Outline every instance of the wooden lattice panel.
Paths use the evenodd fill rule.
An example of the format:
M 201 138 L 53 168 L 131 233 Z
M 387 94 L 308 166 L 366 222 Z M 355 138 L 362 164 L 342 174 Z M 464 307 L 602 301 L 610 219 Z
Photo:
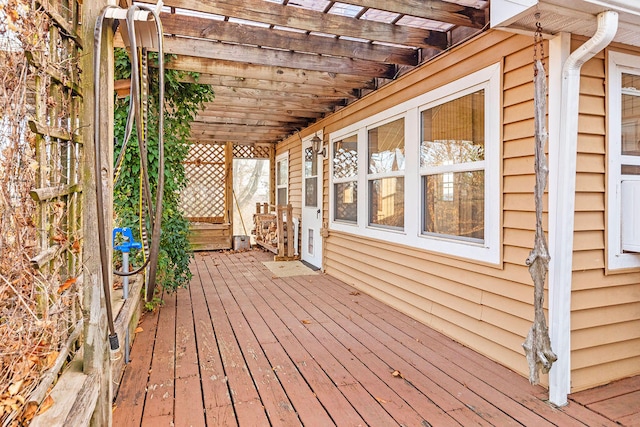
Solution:
M 241 158 L 248 159 L 246 158 L 263 159 L 269 159 L 271 150 L 269 145 L 259 144 L 254 144 L 250 145 L 234 145 L 233 150 L 233 158 Z
M 192 220 L 210 222 L 221 222 L 225 221 L 226 197 L 226 177 L 228 177 L 225 145 L 211 144 L 193 144 L 190 148 L 185 164 L 185 171 L 188 182 L 187 187 L 181 192 L 181 204 L 186 217 Z

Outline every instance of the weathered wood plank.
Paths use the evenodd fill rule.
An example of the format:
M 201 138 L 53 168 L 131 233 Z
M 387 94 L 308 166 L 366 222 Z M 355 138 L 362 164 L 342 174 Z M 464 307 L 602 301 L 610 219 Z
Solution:
M 158 326 L 147 388 L 147 392 L 144 405 L 143 420 L 152 417 L 168 415 L 173 416 L 174 412 L 175 380 L 175 334 L 176 298 L 175 294 L 164 294 L 164 304 L 159 313 Z
M 113 425 L 116 426 L 129 424 L 134 425 L 140 425 L 142 418 L 145 396 L 155 341 L 158 322 L 158 310 L 148 313 L 143 316 L 139 325 L 142 330 L 135 334 L 134 345 L 130 354 L 130 361 L 124 372 L 115 402 L 116 409 L 113 414 Z
M 202 392 L 208 420 L 210 415 L 219 422 L 229 419 L 229 410 L 235 422 L 235 416 L 233 416 L 232 402 L 228 386 L 225 377 L 225 372 L 217 345 L 216 336 L 205 297 L 203 287 L 213 287 L 213 284 L 200 256 L 190 265 L 194 276 L 190 284 L 191 299 L 193 306 L 193 313 L 195 325 L 195 337 L 198 344 L 198 363 L 200 368 Z M 217 311 L 213 308 L 212 312 Z
M 199 377 L 199 372 L 198 360 L 196 346 L 193 315 L 192 310 L 192 303 L 189 290 L 184 288 L 176 290 L 176 315 L 175 358 L 175 374 L 176 378 Z
M 30 190 L 30 195 L 34 201 L 39 202 L 48 200 L 52 198 L 64 196 L 74 193 L 82 192 L 82 184 L 78 183 L 79 184 L 66 185 L 64 186 L 48 187 Z
M 204 38 L 227 42 L 289 50 L 294 51 L 362 59 L 379 62 L 412 65 L 418 65 L 417 51 L 412 49 L 371 44 L 348 40 L 317 36 L 310 34 L 239 24 L 231 22 L 174 14 L 162 13 L 161 17 L 164 33 L 176 34 L 184 36 Z
M 210 309 L 211 321 L 215 326 L 216 340 L 225 371 L 226 378 L 233 404 L 237 415 L 240 406 L 247 420 L 258 424 L 267 422 L 267 416 L 261 404 L 259 394 L 253 382 L 241 349 L 236 341 L 233 328 L 228 317 L 230 311 L 224 310 L 224 298 L 230 298 L 218 294 L 216 289 L 212 286 L 206 286 L 204 292 L 208 307 L 216 306 L 220 308 L 214 310 Z M 208 270 L 215 269 L 215 265 L 211 267 L 206 263 Z
M 393 65 L 360 59 L 354 59 L 315 55 L 274 49 L 265 49 L 258 47 L 230 44 L 198 39 L 172 37 L 165 39 L 164 44 L 165 52 L 171 54 L 179 54 L 218 60 L 224 60 L 231 58 L 240 63 L 255 64 L 273 67 L 290 67 L 295 64 L 296 69 L 364 76 L 374 78 L 393 78 L 396 70 Z
M 175 384 L 175 407 L 174 420 L 180 420 L 178 425 L 191 426 L 203 426 L 205 421 L 204 412 L 204 408 L 200 383 L 200 378 L 197 376 L 189 376 L 187 377 L 176 377 Z
M 215 60 L 179 54 L 167 64 L 166 68 L 225 76 L 236 78 L 248 78 L 296 84 L 309 84 L 323 86 L 356 88 L 363 84 L 372 86 L 372 78 L 354 75 L 344 75 L 333 73 L 308 70 L 301 70 L 285 67 L 271 67 L 263 65 L 255 65 L 224 60 Z
M 407 26 L 400 26 L 367 20 L 357 20 L 349 17 L 332 14 L 327 14 L 312 10 L 256 0 L 245 0 L 240 8 L 237 3 L 223 1 L 205 2 L 194 0 L 167 0 L 165 5 L 238 18 L 275 25 L 322 33 L 346 36 L 368 40 L 374 40 L 393 44 L 442 49 L 446 48 L 446 34 Z
M 588 407 L 611 419 L 628 416 L 636 414 L 640 417 L 640 390 L 638 390 L 588 405 Z
M 570 395 L 570 399 L 582 405 L 587 405 L 609 399 L 628 393 L 640 390 L 640 376 L 634 376 L 618 381 L 611 385 L 615 385 L 615 387 L 605 386 L 598 387 L 588 390 L 583 391 Z

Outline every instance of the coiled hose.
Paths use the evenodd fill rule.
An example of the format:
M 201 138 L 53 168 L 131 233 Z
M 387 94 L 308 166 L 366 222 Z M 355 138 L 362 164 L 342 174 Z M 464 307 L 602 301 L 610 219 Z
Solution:
M 160 240 L 161 235 L 162 203 L 164 187 L 164 117 L 163 113 L 164 99 L 164 76 L 163 29 L 156 10 L 146 5 L 133 5 L 127 11 L 127 22 L 131 43 L 132 59 L 132 78 L 131 99 L 136 126 L 146 198 L 148 202 L 147 206 L 152 207 L 148 170 L 147 147 L 143 140 L 140 105 L 140 77 L 138 69 L 137 47 L 134 16 L 135 12 L 142 9 L 151 13 L 155 20 L 158 37 L 159 97 L 158 140 L 158 178 L 156 194 L 155 212 L 151 212 L 152 235 L 150 251 L 148 259 L 142 267 L 127 274 L 130 275 L 138 273 L 148 265 L 148 276 L 146 292 L 146 301 L 151 301 L 154 292 Z M 101 118 L 100 101 L 100 68 L 102 35 L 106 12 L 115 6 L 106 6 L 97 18 L 94 30 L 94 152 L 95 158 L 96 200 L 100 262 L 111 350 L 117 350 L 119 345 L 114 323 L 111 303 L 109 258 L 107 252 L 107 242 L 105 229 L 104 202 L 102 183 L 101 135 L 100 128 Z M 130 133 L 130 117 L 128 117 L 126 133 Z

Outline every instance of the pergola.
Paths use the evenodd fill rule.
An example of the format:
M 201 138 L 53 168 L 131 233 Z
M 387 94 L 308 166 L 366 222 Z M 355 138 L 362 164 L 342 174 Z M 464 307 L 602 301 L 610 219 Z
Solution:
M 275 143 L 376 89 L 487 27 L 489 0 L 348 0 L 341 2 L 325 0 L 251 0 L 239 2 L 224 1 L 166 0 L 161 17 L 164 30 L 166 52 L 176 56 L 167 67 L 200 73 L 198 82 L 212 85 L 216 99 L 207 105 L 192 125 L 192 134 L 194 142 Z M 130 0 L 121 0 L 121 5 L 126 7 Z

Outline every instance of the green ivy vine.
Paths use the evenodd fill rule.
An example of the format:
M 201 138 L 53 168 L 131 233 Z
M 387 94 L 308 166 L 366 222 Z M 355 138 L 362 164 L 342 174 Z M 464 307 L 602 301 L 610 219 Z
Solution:
M 157 282 L 164 290 L 172 291 L 188 285 L 191 275 L 189 264 L 193 254 L 188 241 L 189 224 L 180 208 L 179 195 L 186 185 L 185 171 L 183 162 L 188 154 L 190 131 L 190 124 L 206 102 L 213 100 L 214 96 L 213 90 L 207 85 L 183 82 L 187 74 L 197 80 L 197 74 L 165 69 L 165 82 L 164 129 L 165 180 L 163 204 L 162 229 L 157 275 Z M 117 227 L 131 227 L 137 237 L 139 232 L 140 166 L 138 145 L 134 132 L 127 146 L 117 184 L 114 188 L 114 207 Z M 158 103 L 158 68 L 149 67 L 149 78 L 148 139 L 149 177 L 153 195 L 156 191 L 158 172 L 158 161 L 157 120 L 160 109 Z M 116 98 L 114 112 L 115 158 L 121 151 L 129 106 L 129 97 L 122 99 Z M 124 49 L 115 49 L 115 80 L 128 79 L 131 75 L 130 58 Z M 171 56 L 165 55 L 165 62 L 171 61 Z M 136 263 L 141 263 L 142 259 L 137 259 Z M 152 54 L 151 60 L 158 57 Z

